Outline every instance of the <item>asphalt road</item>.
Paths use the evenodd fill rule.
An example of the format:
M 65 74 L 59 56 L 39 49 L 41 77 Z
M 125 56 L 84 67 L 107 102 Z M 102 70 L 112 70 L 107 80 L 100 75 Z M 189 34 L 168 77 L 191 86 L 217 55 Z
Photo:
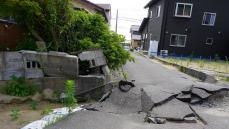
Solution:
M 135 63 L 129 62 L 123 69 L 128 72 L 128 80 L 135 80 L 136 87 L 127 93 L 121 93 L 116 88 L 108 101 L 102 105 L 99 105 L 101 110 L 97 112 L 93 111 L 83 111 L 77 112 L 69 116 L 61 121 L 54 124 L 46 128 L 49 129 L 206 129 L 229 129 L 229 123 L 227 122 L 229 119 L 229 113 L 225 115 L 218 115 L 219 113 L 214 109 L 208 112 L 206 112 L 208 108 L 199 106 L 194 107 L 210 122 L 208 125 L 203 125 L 199 123 L 174 123 L 168 122 L 165 124 L 160 125 L 154 124 L 144 123 L 145 113 L 139 113 L 141 104 L 140 99 L 140 89 L 143 88 L 152 94 L 155 99 L 154 101 L 160 101 L 167 98 L 170 95 L 178 93 L 183 89 L 192 85 L 211 85 L 209 84 L 203 83 L 185 74 L 173 69 L 166 68 L 160 64 L 149 59 L 138 55 L 134 54 L 135 58 Z

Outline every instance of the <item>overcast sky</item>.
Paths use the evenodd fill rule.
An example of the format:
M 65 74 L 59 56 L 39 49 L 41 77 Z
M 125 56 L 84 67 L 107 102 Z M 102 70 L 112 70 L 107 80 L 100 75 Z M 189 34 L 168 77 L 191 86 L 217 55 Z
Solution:
M 118 29 L 118 33 L 124 35 L 125 35 L 126 39 L 129 40 L 130 40 L 130 33 L 129 33 L 131 24 L 132 25 L 140 25 L 143 18 L 146 17 L 147 11 L 144 7 L 150 0 L 90 0 L 91 2 L 96 3 L 107 3 L 111 4 L 112 11 L 111 28 L 113 30 L 115 30 L 115 20 L 117 8 L 119 10 L 119 14 Z

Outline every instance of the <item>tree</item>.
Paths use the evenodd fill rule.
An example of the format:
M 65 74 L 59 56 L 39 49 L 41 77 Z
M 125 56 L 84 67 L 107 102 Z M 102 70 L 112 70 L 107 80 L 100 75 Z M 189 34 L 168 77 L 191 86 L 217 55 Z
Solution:
M 0 4 L 0 11 L 2 15 L 7 16 L 11 16 L 15 19 L 19 26 L 23 28 L 38 41 L 42 41 L 46 43 L 47 50 L 53 50 L 67 52 L 73 52 L 85 50 L 93 48 L 101 48 L 108 61 L 108 64 L 111 69 L 116 69 L 120 67 L 125 64 L 129 60 L 133 60 L 129 52 L 124 50 L 120 43 L 125 41 L 124 36 L 119 35 L 109 30 L 109 28 L 104 19 L 101 15 L 97 14 L 90 14 L 86 12 L 82 11 L 78 11 L 74 10 L 72 6 L 68 0 L 3 0 L 2 4 Z M 39 46 L 39 44 L 36 45 Z
M 7 16 L 12 16 L 16 21 L 23 29 L 29 33 L 31 33 L 36 40 L 41 42 L 38 43 L 46 42 L 50 47 L 49 43 L 50 44 L 52 44 L 50 49 L 57 50 L 58 50 L 58 46 L 60 42 L 60 38 L 59 38 L 63 29 L 63 28 L 68 20 L 67 21 L 67 16 L 69 13 L 68 11 L 70 7 L 69 5 L 69 1 L 67 0 L 3 0 L 0 5 L 0 11 L 2 15 Z

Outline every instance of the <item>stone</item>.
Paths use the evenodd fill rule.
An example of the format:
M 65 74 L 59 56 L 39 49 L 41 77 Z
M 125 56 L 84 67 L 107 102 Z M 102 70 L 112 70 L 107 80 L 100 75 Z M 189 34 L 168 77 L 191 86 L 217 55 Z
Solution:
M 28 98 L 30 97 L 21 97 L 11 96 L 3 94 L 0 94 L 0 104 L 19 104 L 24 102 L 30 99 Z
M 192 92 L 192 94 L 196 95 L 202 99 L 205 99 L 212 95 L 212 94 L 209 93 L 202 89 L 197 88 L 193 88 L 191 92 Z
M 192 104 L 196 104 L 202 102 L 202 99 L 198 98 L 200 97 L 192 96 L 190 103 Z
M 38 92 L 31 97 L 31 98 L 33 101 L 37 101 L 38 102 L 42 100 L 42 95 Z
M 197 118 L 195 117 L 185 117 L 184 120 L 186 123 L 197 123 Z
M 166 119 L 160 118 L 155 118 L 148 116 L 145 117 L 145 122 L 156 124 L 165 124 L 166 123 Z
M 43 91 L 42 95 L 43 93 L 43 98 L 46 100 L 54 100 L 55 98 L 54 97 L 54 93 L 52 89 L 47 89 L 43 90 Z

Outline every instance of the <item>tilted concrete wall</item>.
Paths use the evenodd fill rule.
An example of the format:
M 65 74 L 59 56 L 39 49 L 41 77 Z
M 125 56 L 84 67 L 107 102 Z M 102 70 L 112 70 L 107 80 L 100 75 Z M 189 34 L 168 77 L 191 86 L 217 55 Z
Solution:
M 12 75 L 19 76 L 23 76 L 30 79 L 31 78 L 41 78 L 45 76 L 54 77 L 65 77 L 75 79 L 78 77 L 78 58 L 77 56 L 73 56 L 66 53 L 56 52 L 51 52 L 45 53 L 41 52 L 29 51 L 22 51 L 18 52 L 0 52 L 0 80 L 10 80 Z

